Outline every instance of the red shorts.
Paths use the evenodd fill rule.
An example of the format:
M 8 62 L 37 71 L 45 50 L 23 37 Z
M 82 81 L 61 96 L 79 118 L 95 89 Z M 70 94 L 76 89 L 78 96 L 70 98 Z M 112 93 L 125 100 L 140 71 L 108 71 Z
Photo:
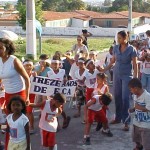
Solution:
M 94 90 L 94 88 L 86 88 L 86 102 L 87 102 L 92 98 L 92 94 Z
M 23 90 L 17 93 L 9 94 L 11 93 L 5 93 L 5 99 L 6 101 L 5 106 L 6 110 L 6 114 L 9 114 L 10 113 L 8 109 L 7 111 L 7 106 L 9 103 L 10 99 L 14 96 L 20 95 L 18 96 L 21 96 L 25 101 L 26 96 L 26 92 L 27 91 Z
M 34 103 L 35 98 L 35 94 L 29 94 L 29 97 L 30 103 Z M 26 107 L 27 113 L 32 113 L 33 109 L 33 107 L 29 106 Z
M 43 130 L 41 130 L 41 137 L 42 145 L 45 147 L 51 147 L 55 146 L 56 142 L 56 133 L 55 132 L 51 132 Z
M 89 108 L 88 113 L 88 122 L 92 124 L 94 121 L 103 123 L 107 123 L 108 121 L 106 117 L 106 115 L 104 111 L 103 110 L 102 108 L 100 111 L 98 111 L 90 110 Z
M 1 97 L 0 100 L 0 108 L 3 109 L 4 109 L 5 102 L 5 98 L 3 97 Z
M 106 115 L 106 111 L 109 110 L 108 106 L 103 105 L 102 110 L 103 108 L 103 110 Z

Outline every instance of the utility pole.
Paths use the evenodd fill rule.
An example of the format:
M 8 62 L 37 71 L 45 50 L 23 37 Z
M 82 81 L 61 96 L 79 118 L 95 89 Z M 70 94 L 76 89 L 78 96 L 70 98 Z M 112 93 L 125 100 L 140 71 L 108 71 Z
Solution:
M 128 12 L 129 10 L 128 23 L 128 30 L 130 34 L 132 31 L 132 6 L 133 0 L 129 0 L 129 7 Z
M 36 43 L 36 32 L 35 17 L 35 1 L 33 0 L 26 0 L 26 53 L 27 57 L 35 60 L 37 59 Z

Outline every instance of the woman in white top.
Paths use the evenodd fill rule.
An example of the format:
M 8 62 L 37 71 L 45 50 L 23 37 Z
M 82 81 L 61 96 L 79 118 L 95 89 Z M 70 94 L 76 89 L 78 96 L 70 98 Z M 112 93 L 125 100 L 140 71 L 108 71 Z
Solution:
M 147 32 L 146 30 L 147 40 L 147 46 L 150 50 L 150 30 L 148 30 Z
M 74 45 L 72 49 L 72 51 L 75 55 L 81 53 L 82 53 L 82 57 L 88 58 L 88 49 L 82 42 L 84 41 L 84 37 L 79 35 L 77 37 L 77 44 Z
M 5 94 L 6 106 L 8 105 L 9 101 L 10 98 L 15 95 L 19 95 L 26 101 L 30 100 L 29 99 L 29 96 L 30 80 L 21 62 L 18 58 L 13 55 L 15 51 L 15 48 L 13 44 L 10 40 L 3 38 L 1 38 L 0 41 L 0 81 L 1 79 L 3 83 L 5 88 Z
M 29 101 L 29 96 L 30 80 L 21 62 L 18 58 L 13 55 L 15 51 L 15 48 L 13 44 L 10 40 L 4 38 L 0 38 L 0 79 L 4 85 L 5 89 L 5 107 L 7 108 L 7 106 L 10 100 L 10 98 L 16 95 L 20 95 L 24 100 L 25 101 Z M 7 148 L 9 138 L 9 134 L 7 132 L 6 135 L 5 148 Z M 7 115 L 8 114 L 10 113 L 8 109 L 6 111 Z

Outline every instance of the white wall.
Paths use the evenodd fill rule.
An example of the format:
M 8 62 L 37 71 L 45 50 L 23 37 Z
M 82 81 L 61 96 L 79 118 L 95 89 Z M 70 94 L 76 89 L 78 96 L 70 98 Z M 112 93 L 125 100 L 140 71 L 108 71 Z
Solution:
M 145 18 L 145 22 L 146 24 L 150 24 L 150 18 Z
M 54 35 L 58 36 L 62 36 L 60 35 L 67 36 L 76 36 L 82 34 L 82 30 L 83 28 L 68 27 L 43 27 L 43 30 L 42 35 L 44 35 L 51 36 L 49 35 L 56 36 Z M 124 30 L 124 27 L 123 29 L 121 28 L 84 28 L 85 29 L 86 29 L 93 34 L 93 36 L 110 37 L 114 37 L 116 33 L 122 30 Z M 26 34 L 26 33 L 22 28 L 18 26 L 19 27 L 1 26 L 0 25 L 0 30 L 9 30 L 14 32 L 18 34 Z M 134 28 L 134 34 L 137 34 L 142 33 L 148 30 L 150 30 L 150 25 L 145 25 L 138 27 Z
M 70 18 L 68 19 L 57 20 L 51 21 L 46 21 L 45 23 L 45 27 L 66 27 L 70 26 L 71 19 Z
M 89 27 L 89 19 L 88 21 L 84 21 L 84 27 Z
M 79 19 L 73 18 L 72 19 L 72 23 L 71 27 L 81 28 L 84 27 L 84 21 Z
M 136 27 L 135 29 L 134 27 L 134 34 L 137 34 L 147 32 L 145 31 L 150 30 L 150 25 L 148 24 L 144 24 L 146 25 Z

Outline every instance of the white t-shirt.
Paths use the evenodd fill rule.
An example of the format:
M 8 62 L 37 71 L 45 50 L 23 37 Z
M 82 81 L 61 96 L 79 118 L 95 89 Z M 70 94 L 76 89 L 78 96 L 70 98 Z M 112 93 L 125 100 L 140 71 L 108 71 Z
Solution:
M 97 99 L 96 100 L 95 104 L 92 105 L 88 107 L 88 109 L 96 111 L 100 111 L 102 108 L 102 104 L 101 104 L 99 99 L 100 95 L 95 95 L 93 98 Z M 91 100 L 88 101 L 88 102 L 89 103 Z
M 133 120 L 133 124 L 139 127 L 144 128 L 148 128 L 150 129 L 150 93 L 148 93 L 145 89 L 141 96 L 137 97 L 136 95 L 133 96 L 134 102 L 144 107 L 149 110 L 149 112 L 142 112 L 141 110 L 135 109 L 135 116 Z
M 47 72 L 48 78 L 52 79 L 57 80 L 63 81 L 65 73 L 65 70 L 63 69 L 59 69 L 59 72 L 56 74 L 51 68 L 51 70 Z
M 88 48 L 84 45 L 80 46 L 77 44 L 75 44 L 72 49 L 72 52 L 75 52 L 75 55 L 80 53 L 82 51 L 84 53 L 88 53 Z
M 75 78 L 78 80 L 83 80 L 83 79 L 88 71 L 86 68 L 82 75 L 79 74 L 79 68 L 75 73 Z M 78 82 L 78 85 L 81 86 L 85 86 L 85 83 L 81 82 Z
M 0 80 L 1 78 L 4 85 L 6 93 L 10 93 L 9 94 L 13 93 L 17 93 L 25 89 L 25 84 L 24 80 L 20 74 L 19 74 L 15 68 L 14 63 L 14 59 L 15 61 L 16 57 L 12 55 L 10 55 L 10 56 L 6 62 L 4 63 L 2 62 L 2 58 L 0 58 Z
M 140 61 L 139 65 L 140 63 L 140 73 L 144 72 L 143 71 L 143 61 Z M 141 51 L 139 54 L 139 58 L 141 58 L 143 56 L 143 52 Z
M 74 62 L 71 67 L 69 74 L 72 78 L 72 79 L 76 79 L 75 74 L 75 73 L 79 68 L 76 63 L 77 62 Z
M 41 112 L 41 118 L 39 123 L 39 127 L 44 130 L 51 132 L 56 132 L 57 130 L 58 123 L 57 120 L 56 116 L 58 113 L 58 109 L 57 109 L 54 111 L 51 110 L 50 104 L 50 100 L 46 100 L 45 105 L 42 111 Z
M 86 87 L 90 88 L 94 88 L 95 86 L 96 81 L 96 77 L 99 72 L 97 69 L 95 69 L 93 74 L 91 74 L 88 70 L 85 75 L 86 78 L 85 83 Z
M 13 117 L 12 119 L 13 114 L 9 114 L 11 115 L 8 115 L 6 119 L 7 119 L 7 122 L 9 126 L 10 130 L 10 140 L 14 143 L 18 143 L 26 139 L 25 129 L 25 125 L 30 121 L 28 119 L 23 113 L 17 120 L 13 121 Z
M 95 60 L 95 64 L 96 68 L 98 66 L 103 66 L 104 65 L 104 61 L 102 60 Z
M 0 98 L 5 97 L 5 90 L 0 90 Z M 3 87 L 4 87 L 3 84 L 0 83 L 0 88 Z
M 107 58 L 106 65 L 109 65 L 111 60 L 113 56 L 114 55 L 112 55 L 109 53 L 107 53 L 106 58 Z
M 150 37 L 147 38 L 148 48 L 150 48 Z
M 106 88 L 108 87 L 105 83 L 101 89 L 97 88 L 97 85 L 96 85 L 96 87 L 94 88 L 93 95 L 98 95 L 100 91 L 101 94 L 105 94 L 105 90 L 106 90 Z M 96 83 L 97 84 L 97 83 Z
M 142 65 L 143 67 L 142 72 L 146 74 L 149 74 L 150 76 L 150 62 L 149 62 L 145 60 Z

